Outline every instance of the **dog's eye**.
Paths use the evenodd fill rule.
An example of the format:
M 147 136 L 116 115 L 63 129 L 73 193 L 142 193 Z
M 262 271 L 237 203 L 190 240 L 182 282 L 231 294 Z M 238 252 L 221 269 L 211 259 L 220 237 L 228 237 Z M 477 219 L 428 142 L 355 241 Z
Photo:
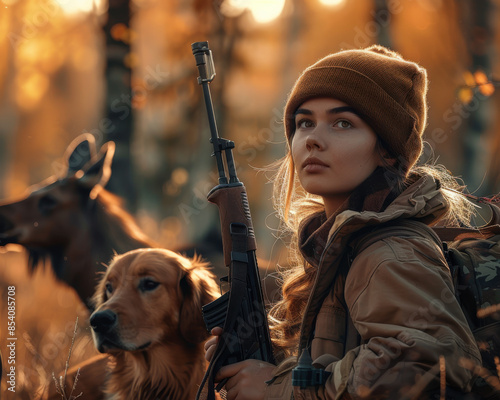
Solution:
M 139 284 L 139 289 L 144 292 L 149 291 L 151 291 L 155 289 L 159 286 L 160 283 L 150 278 L 144 278 L 143 280 L 142 278 Z
M 107 283 L 106 283 L 105 287 L 106 291 L 106 295 L 107 293 L 108 295 L 112 293 L 113 291 L 113 287 L 111 283 L 109 282 Z

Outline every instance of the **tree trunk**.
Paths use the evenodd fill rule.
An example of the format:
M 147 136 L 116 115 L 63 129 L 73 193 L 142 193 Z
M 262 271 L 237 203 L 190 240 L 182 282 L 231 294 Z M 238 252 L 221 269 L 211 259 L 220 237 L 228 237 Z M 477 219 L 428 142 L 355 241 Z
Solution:
M 392 48 L 392 42 L 390 32 L 390 23 L 391 15 L 388 7 L 387 0 L 375 0 L 375 6 L 374 21 L 378 26 L 379 28 L 377 32 L 377 43 L 386 47 Z
M 465 118 L 463 128 L 463 158 L 462 175 L 467 186 L 478 195 L 487 195 L 489 188 L 482 184 L 487 170 L 486 155 L 487 150 L 482 146 L 482 136 L 486 133 L 491 122 L 491 105 L 487 97 L 476 90 L 473 97 L 469 103 L 463 105 L 462 114 Z M 465 29 L 464 33 L 469 54 L 471 58 L 469 70 L 473 75 L 481 71 L 487 76 L 491 76 L 491 64 L 493 44 L 493 30 L 492 21 L 493 5 L 491 0 L 467 0 L 462 2 L 462 18 L 464 22 Z
M 106 53 L 107 57 L 105 74 L 107 86 L 106 101 L 106 117 L 100 122 L 104 141 L 114 141 L 116 145 L 116 150 L 113 162 L 111 177 L 107 188 L 114 193 L 124 198 L 126 202 L 126 207 L 132 212 L 136 210 L 136 192 L 133 175 L 133 161 L 131 155 L 131 144 L 133 133 L 133 124 L 131 74 L 131 69 L 126 61 L 130 51 L 130 44 L 128 38 L 128 34 L 130 27 L 130 0 L 109 0 L 108 19 L 104 26 L 104 30 L 106 41 Z

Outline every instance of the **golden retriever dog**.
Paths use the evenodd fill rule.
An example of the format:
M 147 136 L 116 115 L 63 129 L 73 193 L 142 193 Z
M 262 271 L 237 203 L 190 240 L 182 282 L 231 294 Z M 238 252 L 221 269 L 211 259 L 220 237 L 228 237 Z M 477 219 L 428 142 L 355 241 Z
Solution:
M 218 287 L 206 264 L 197 258 L 189 259 L 171 251 L 162 249 L 139 249 L 115 256 L 97 288 L 94 298 L 96 308 L 90 318 L 95 345 L 99 352 L 108 353 L 111 361 L 104 391 L 108 400 L 142 399 L 167 399 L 174 400 L 194 399 L 206 368 L 203 345 L 209 336 L 202 318 L 201 306 L 210 302 L 220 295 Z

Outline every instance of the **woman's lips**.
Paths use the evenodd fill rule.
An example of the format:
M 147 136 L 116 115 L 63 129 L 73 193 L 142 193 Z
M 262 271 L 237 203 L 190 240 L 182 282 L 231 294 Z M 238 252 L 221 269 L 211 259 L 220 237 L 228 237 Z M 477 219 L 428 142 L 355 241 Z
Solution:
M 329 167 L 327 167 L 323 165 L 315 164 L 308 164 L 302 169 L 306 172 L 312 173 L 316 172 L 320 172 Z
M 307 172 L 319 172 L 329 167 L 329 165 L 319 159 L 315 157 L 311 157 L 306 159 L 304 163 L 302 165 L 302 169 Z

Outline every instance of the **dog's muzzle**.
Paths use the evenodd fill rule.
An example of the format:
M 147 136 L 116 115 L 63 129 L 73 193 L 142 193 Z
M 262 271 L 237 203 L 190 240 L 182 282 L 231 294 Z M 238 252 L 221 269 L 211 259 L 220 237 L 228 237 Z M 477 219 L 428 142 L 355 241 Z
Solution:
M 144 344 L 140 345 L 124 343 L 121 339 L 119 333 L 119 326 L 118 317 L 116 313 L 110 310 L 103 310 L 101 311 L 97 311 L 92 314 L 90 318 L 90 324 L 93 330 L 95 344 L 99 352 L 104 353 L 112 353 L 118 351 L 130 351 L 143 350 L 149 347 L 153 342 L 149 341 Z
M 105 334 L 110 332 L 117 324 L 117 314 L 110 310 L 104 310 L 102 311 L 97 311 L 92 314 L 90 318 L 90 324 L 94 332 L 101 334 Z
M 102 353 L 116 350 L 123 349 L 123 345 L 117 334 L 118 320 L 117 314 L 110 310 L 105 310 L 101 311 L 97 311 L 92 314 L 90 318 L 90 324 L 94 333 L 94 340 L 98 351 Z

